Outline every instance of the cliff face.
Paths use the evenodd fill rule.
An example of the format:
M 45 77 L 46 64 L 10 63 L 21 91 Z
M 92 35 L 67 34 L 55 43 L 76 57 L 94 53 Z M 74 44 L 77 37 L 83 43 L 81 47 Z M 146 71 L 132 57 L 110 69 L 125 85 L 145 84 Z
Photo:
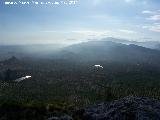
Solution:
M 74 118 L 72 119 L 85 120 L 160 120 L 160 101 L 154 99 L 143 97 L 127 97 L 122 99 L 114 101 L 110 103 L 104 103 L 93 106 L 75 111 L 75 112 L 72 117 Z M 73 118 L 69 117 L 64 117 L 58 118 L 52 117 L 54 118 L 50 118 L 47 120 L 70 120 Z

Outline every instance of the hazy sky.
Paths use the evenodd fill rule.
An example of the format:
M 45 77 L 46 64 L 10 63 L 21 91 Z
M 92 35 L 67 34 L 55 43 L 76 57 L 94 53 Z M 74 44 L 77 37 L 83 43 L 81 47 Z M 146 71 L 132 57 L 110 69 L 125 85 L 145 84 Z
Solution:
M 0 5 L 0 44 L 21 44 L 44 43 L 59 43 L 63 42 L 68 43 L 83 41 L 85 41 L 88 39 L 98 39 L 108 37 L 112 37 L 123 38 L 131 40 L 137 40 L 141 41 L 146 40 L 160 40 L 160 0 L 78 0 L 77 4 L 67 5 L 61 5 L 63 4 L 55 5 L 37 5 L 33 4 L 27 5 L 23 5 L 19 4 L 20 2 L 16 5 L 7 5 L 3 4 L 7 1 L 19 2 L 20 0 L 1 0 Z M 62 0 L 33 0 L 39 2 L 58 2 Z M 28 1 L 32 0 L 25 0 Z

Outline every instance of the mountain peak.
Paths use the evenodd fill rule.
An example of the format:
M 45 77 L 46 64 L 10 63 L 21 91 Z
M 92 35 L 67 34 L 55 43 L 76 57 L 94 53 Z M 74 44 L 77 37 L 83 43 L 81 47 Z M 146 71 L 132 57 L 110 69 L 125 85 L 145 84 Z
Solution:
M 4 63 L 10 63 L 8 64 L 13 63 L 17 63 L 19 60 L 14 56 L 12 56 L 12 57 L 4 61 Z

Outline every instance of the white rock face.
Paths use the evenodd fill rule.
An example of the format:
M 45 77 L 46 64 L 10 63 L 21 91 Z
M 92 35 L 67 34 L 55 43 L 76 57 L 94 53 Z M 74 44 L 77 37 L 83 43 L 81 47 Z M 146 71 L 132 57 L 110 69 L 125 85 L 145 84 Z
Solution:
M 32 77 L 30 76 L 24 76 L 26 77 L 22 77 L 15 80 L 15 82 L 20 82 L 26 79 L 28 79 Z
M 26 76 L 27 79 L 32 77 L 30 76 Z
M 98 68 L 102 68 L 103 70 L 103 66 L 99 65 L 94 65 L 94 67 Z

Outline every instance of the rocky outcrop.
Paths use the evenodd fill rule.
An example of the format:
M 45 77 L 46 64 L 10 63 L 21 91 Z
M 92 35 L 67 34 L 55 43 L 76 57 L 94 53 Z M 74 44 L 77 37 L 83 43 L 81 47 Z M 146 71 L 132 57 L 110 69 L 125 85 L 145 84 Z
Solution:
M 145 97 L 125 97 L 125 98 L 108 103 L 103 103 L 93 106 L 75 111 L 72 117 L 73 118 L 77 120 L 160 120 L 160 101 L 153 99 Z M 64 120 L 60 118 L 56 118 L 58 119 L 47 119 L 50 120 Z M 67 120 L 71 120 L 71 116 L 70 119 L 64 119 Z
M 160 103 L 158 100 L 142 97 L 141 98 L 135 97 L 125 97 L 127 98 L 120 99 L 107 104 L 103 103 L 98 105 L 83 109 L 79 110 L 81 111 L 76 111 L 75 115 L 84 120 L 160 120 Z
M 38 107 L 36 106 L 24 106 L 20 104 L 4 104 L 0 105 L 0 120 L 160 120 L 160 101 L 158 100 L 153 99 L 145 97 L 127 97 L 108 103 L 103 103 L 85 108 L 80 109 L 75 111 L 76 112 L 68 112 L 69 113 L 73 115 L 67 115 L 67 112 L 60 114 L 57 112 L 53 110 L 52 112 L 47 110 L 45 106 Z M 57 117 L 57 116 L 61 116 L 62 117 Z
M 70 116 L 66 116 L 68 115 L 61 117 L 53 117 L 47 119 L 49 120 L 72 120 L 74 119 Z

